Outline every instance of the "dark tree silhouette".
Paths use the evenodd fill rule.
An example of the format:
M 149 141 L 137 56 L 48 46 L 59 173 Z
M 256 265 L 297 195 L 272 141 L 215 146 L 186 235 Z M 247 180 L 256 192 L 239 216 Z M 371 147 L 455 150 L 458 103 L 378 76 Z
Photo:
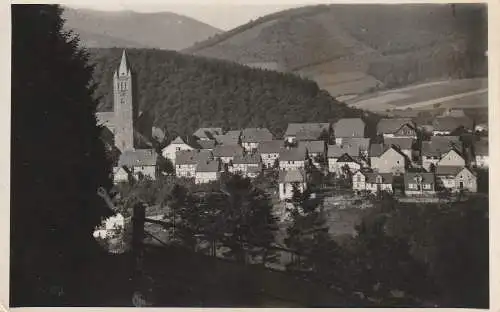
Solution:
M 92 255 L 97 254 L 99 248 L 92 236 L 93 230 L 103 217 L 112 214 L 95 192 L 101 186 L 111 188 L 110 173 L 111 167 L 106 158 L 95 116 L 96 102 L 93 98 L 93 88 L 90 84 L 93 69 L 87 65 L 88 54 L 78 47 L 78 39 L 73 35 L 62 30 L 61 8 L 51 5 L 12 5 L 12 154 L 11 197 L 11 306 L 20 306 L 72 304 L 77 300 L 77 287 L 82 283 L 77 275 L 81 272 L 88 272 L 88 265 Z

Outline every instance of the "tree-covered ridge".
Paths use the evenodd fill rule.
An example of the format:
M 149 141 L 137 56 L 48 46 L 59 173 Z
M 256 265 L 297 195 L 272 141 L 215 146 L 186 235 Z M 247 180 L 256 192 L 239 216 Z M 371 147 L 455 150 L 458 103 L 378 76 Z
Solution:
M 267 127 L 276 135 L 281 135 L 286 129 L 287 124 L 291 122 L 332 122 L 344 117 L 359 117 L 365 115 L 363 111 L 350 108 L 332 98 L 327 92 L 320 90 L 315 82 L 303 79 L 291 74 L 281 73 L 250 68 L 226 61 L 213 60 L 180 54 L 175 52 L 150 49 L 131 49 L 127 51 L 130 64 L 135 74 L 135 97 L 139 104 L 140 110 L 147 112 L 153 117 L 155 126 L 166 129 L 171 133 L 185 134 L 193 132 L 200 127 L 220 126 L 224 128 Z M 121 49 L 91 49 L 91 62 L 95 64 L 94 79 L 97 85 L 96 95 L 101 97 L 100 111 L 112 110 L 113 97 L 112 90 L 112 76 L 118 65 L 121 54 Z

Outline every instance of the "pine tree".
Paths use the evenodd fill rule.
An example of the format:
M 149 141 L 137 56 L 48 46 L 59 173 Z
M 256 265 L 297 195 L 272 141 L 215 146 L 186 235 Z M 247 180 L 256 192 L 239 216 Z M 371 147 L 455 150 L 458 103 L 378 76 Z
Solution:
M 98 187 L 111 188 L 111 182 L 109 178 L 111 171 L 96 122 L 95 112 L 97 104 L 93 97 L 93 88 L 90 84 L 93 69 L 87 65 L 88 53 L 78 47 L 78 38 L 62 30 L 61 8 L 53 5 L 12 5 L 12 165 L 11 188 L 12 192 L 11 227 L 11 305 L 55 305 L 70 299 L 79 282 L 77 272 L 86 272 L 95 242 L 91 234 L 103 217 L 111 214 L 97 194 Z

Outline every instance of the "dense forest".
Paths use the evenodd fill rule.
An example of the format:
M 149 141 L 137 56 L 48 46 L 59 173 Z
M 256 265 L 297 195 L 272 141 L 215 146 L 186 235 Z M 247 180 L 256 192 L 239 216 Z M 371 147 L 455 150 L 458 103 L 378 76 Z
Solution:
M 281 136 L 289 122 L 332 122 L 344 117 L 365 117 L 370 125 L 375 124 L 376 116 L 362 111 L 350 108 L 331 97 L 327 92 L 320 90 L 315 82 L 303 79 L 291 74 L 254 69 L 226 61 L 214 60 L 180 54 L 175 52 L 150 49 L 129 49 L 127 53 L 132 69 L 135 74 L 135 97 L 139 104 L 139 109 L 150 114 L 154 121 L 154 125 L 171 133 L 184 134 L 191 133 L 200 127 L 220 126 L 224 128 L 267 127 L 277 136 Z M 95 64 L 94 79 L 96 86 L 96 95 L 101 100 L 100 111 L 112 110 L 112 76 L 119 63 L 121 53 L 121 49 L 91 49 L 91 62 Z

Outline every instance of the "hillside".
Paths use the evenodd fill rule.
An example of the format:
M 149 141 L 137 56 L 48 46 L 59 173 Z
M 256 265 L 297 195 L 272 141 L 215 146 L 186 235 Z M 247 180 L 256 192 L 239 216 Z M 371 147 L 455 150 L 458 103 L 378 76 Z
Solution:
M 66 20 L 65 27 L 79 33 L 84 46 L 89 47 L 107 48 L 112 47 L 132 47 L 141 48 L 145 47 L 162 49 L 179 50 L 188 47 L 198 41 L 206 39 L 220 32 L 220 30 L 204 23 L 188 17 L 168 12 L 150 13 L 141 13 L 129 11 L 110 12 L 81 9 L 65 8 L 63 16 Z
M 142 49 L 127 50 L 129 61 L 136 75 L 135 91 L 140 110 L 151 113 L 156 127 L 165 128 L 171 133 L 185 134 L 191 133 L 200 127 L 219 126 L 226 128 L 257 127 L 267 127 L 276 135 L 281 135 L 289 122 L 304 122 L 308 121 L 331 122 L 343 117 L 355 117 L 364 115 L 363 111 L 351 108 L 335 100 L 326 92 L 320 90 L 315 82 L 303 79 L 291 74 L 255 69 L 225 61 L 210 60 L 169 51 Z M 96 96 L 101 97 L 100 111 L 110 110 L 112 106 L 112 75 L 119 63 L 121 54 L 121 49 L 91 49 L 91 62 L 95 64 L 94 79 L 97 85 Z M 368 123 L 373 126 L 377 116 L 368 114 Z
M 487 48 L 487 30 L 486 5 L 457 4 L 453 7 L 447 4 L 417 5 L 351 5 L 333 4 L 296 8 L 268 15 L 192 46 L 182 52 L 208 57 L 229 60 L 245 64 L 276 63 L 280 70 L 297 73 L 314 80 L 323 88 L 329 91 L 333 96 L 362 93 L 379 89 L 397 87 L 419 82 L 444 78 L 466 78 L 486 75 L 487 69 L 484 53 Z

